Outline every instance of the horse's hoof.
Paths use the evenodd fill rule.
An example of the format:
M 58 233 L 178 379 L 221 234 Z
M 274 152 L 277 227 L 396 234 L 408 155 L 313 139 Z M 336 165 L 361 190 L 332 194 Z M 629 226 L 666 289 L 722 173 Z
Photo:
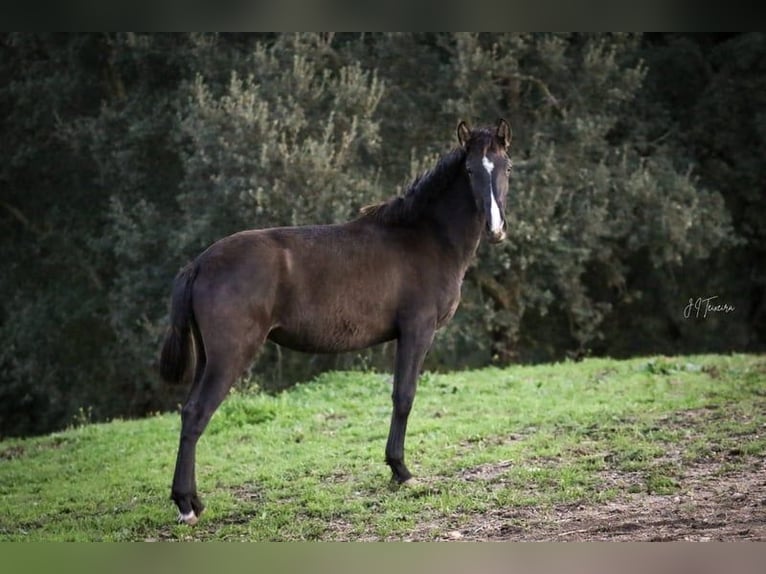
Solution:
M 198 521 L 198 517 L 193 510 L 186 514 L 179 513 L 177 521 L 181 524 L 186 524 L 190 526 L 196 525 Z
M 390 489 L 397 490 L 403 488 L 412 488 L 420 485 L 420 481 L 413 477 L 408 478 L 402 481 L 392 476 L 390 483 Z

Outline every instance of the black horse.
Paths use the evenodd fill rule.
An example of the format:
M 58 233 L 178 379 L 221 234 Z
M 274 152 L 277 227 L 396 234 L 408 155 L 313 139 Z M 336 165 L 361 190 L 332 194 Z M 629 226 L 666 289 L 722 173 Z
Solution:
M 511 163 L 507 154 L 511 138 L 510 125 L 501 118 L 493 128 L 471 130 L 461 121 L 456 129 L 460 147 L 442 157 L 434 168 L 414 181 L 403 196 L 363 209 L 359 218 L 343 224 L 248 230 L 220 239 L 179 272 L 173 287 L 169 328 L 161 352 L 160 372 L 165 381 L 180 382 L 189 363 L 194 363 L 192 390 L 181 412 L 182 426 L 171 495 L 180 512 L 179 521 L 194 525 L 204 507 L 196 491 L 195 454 L 197 441 L 234 382 L 249 365 L 267 338 L 288 348 L 310 352 L 339 352 L 359 349 L 397 339 L 393 393 L 393 410 L 385 455 L 395 480 L 403 484 L 412 477 L 404 462 L 404 444 L 407 421 L 415 395 L 417 378 L 436 331 L 452 317 L 459 303 L 463 278 L 485 230 L 491 243 L 505 239 L 504 209 Z

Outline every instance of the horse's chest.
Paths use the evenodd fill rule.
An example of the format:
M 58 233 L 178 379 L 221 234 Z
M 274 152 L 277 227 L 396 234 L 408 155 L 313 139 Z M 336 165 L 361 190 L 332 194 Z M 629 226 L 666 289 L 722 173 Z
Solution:
M 461 296 L 461 287 L 459 283 L 451 288 L 444 291 L 437 306 L 437 329 L 443 326 L 452 319 L 459 305 Z

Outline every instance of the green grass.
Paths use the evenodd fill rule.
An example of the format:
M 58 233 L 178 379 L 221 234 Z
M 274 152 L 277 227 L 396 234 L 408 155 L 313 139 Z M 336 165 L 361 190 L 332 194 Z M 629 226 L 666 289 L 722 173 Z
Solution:
M 178 414 L 165 414 L 141 420 L 86 425 L 44 437 L 0 441 L 0 540 L 234 540 L 405 539 L 415 530 L 425 539 L 491 509 L 530 506 L 550 508 L 558 504 L 593 504 L 629 494 L 671 495 L 679 490 L 685 467 L 718 462 L 724 472 L 766 453 L 766 359 L 756 355 L 641 358 L 627 361 L 599 360 L 422 376 L 407 436 L 407 462 L 421 484 L 410 488 L 393 488 L 383 456 L 390 414 L 390 376 L 371 373 L 331 373 L 277 396 L 234 392 L 216 413 L 198 448 L 197 484 L 207 509 L 196 528 L 173 524 L 176 512 L 168 497 L 180 422 Z M 606 478 L 617 475 L 624 478 L 621 487 Z

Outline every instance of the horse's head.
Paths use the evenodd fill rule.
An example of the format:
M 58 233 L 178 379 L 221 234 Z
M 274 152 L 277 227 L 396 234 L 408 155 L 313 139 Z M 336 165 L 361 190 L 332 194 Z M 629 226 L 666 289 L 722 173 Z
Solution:
M 504 119 L 499 119 L 493 129 L 479 129 L 471 130 L 463 120 L 457 125 L 457 134 L 459 142 L 466 152 L 465 168 L 473 195 L 480 213 L 485 217 L 487 235 L 491 243 L 503 242 L 506 236 L 506 223 L 504 214 L 511 163 L 508 152 L 511 140 L 511 128 Z

